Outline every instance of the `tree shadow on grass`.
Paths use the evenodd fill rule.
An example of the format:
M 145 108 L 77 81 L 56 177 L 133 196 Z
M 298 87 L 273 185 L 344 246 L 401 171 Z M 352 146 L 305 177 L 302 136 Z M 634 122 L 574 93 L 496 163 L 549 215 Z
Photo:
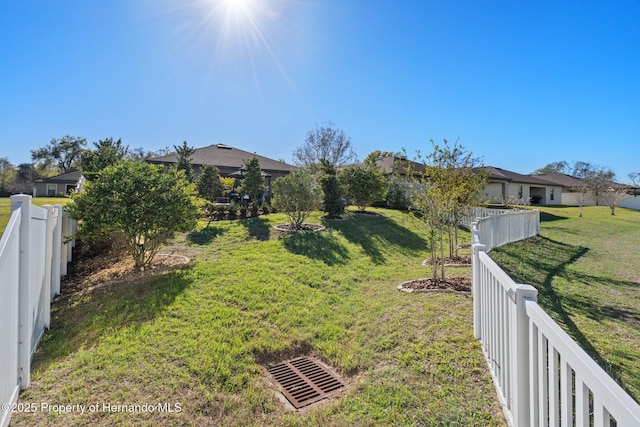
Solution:
M 420 251 L 426 249 L 426 240 L 414 232 L 400 225 L 386 217 L 380 217 L 360 215 L 356 215 L 345 221 L 322 221 L 326 227 L 340 232 L 350 242 L 360 246 L 365 253 L 376 264 L 383 264 L 386 259 L 381 248 L 392 248 L 393 251 L 409 255 L 414 255 L 416 251 Z
M 199 231 L 192 232 L 187 234 L 187 240 L 192 243 L 200 245 L 205 245 L 209 243 L 219 236 L 223 234 L 226 230 L 216 227 L 211 227 L 207 226 L 207 227 Z
M 570 217 L 565 216 L 555 215 L 547 212 L 541 211 L 540 214 L 540 222 L 548 222 L 562 220 L 568 219 Z
M 605 360 L 573 320 L 570 313 L 601 322 L 607 319 L 619 319 L 624 322 L 640 325 L 640 311 L 609 305 L 580 294 L 558 295 L 552 284 L 555 278 L 562 278 L 570 283 L 580 283 L 586 286 L 598 285 L 603 288 L 625 287 L 630 288 L 639 286 L 633 282 L 590 275 L 568 270 L 569 266 L 589 252 L 588 247 L 570 245 L 539 236 L 534 238 L 492 250 L 491 256 L 516 283 L 526 283 L 538 288 L 538 303 L 546 310 L 557 315 L 557 320 L 564 325 L 569 335 L 579 343 L 580 347 L 584 350 L 625 389 L 629 391 L 621 381 L 622 366 Z
M 117 282 L 80 293 L 72 294 L 56 298 L 52 304 L 51 321 L 51 329 L 44 334 L 33 360 L 33 369 L 45 369 L 59 358 L 69 355 L 81 349 L 86 349 L 98 345 L 102 339 L 111 336 L 124 328 L 140 326 L 162 314 L 191 283 L 188 273 L 192 266 L 186 265 L 169 272 L 129 282 Z
M 254 237 L 256 240 L 265 241 L 270 239 L 271 235 L 271 228 L 268 221 L 263 218 L 259 216 L 255 218 L 251 218 L 240 220 L 240 224 L 246 228 L 250 236 Z
M 333 265 L 346 263 L 349 259 L 349 255 L 347 249 L 338 242 L 336 238 L 329 233 L 325 232 L 300 232 L 286 235 L 283 239 L 285 248 L 289 251 L 293 253 L 306 256 L 310 258 L 319 260 L 330 266 Z

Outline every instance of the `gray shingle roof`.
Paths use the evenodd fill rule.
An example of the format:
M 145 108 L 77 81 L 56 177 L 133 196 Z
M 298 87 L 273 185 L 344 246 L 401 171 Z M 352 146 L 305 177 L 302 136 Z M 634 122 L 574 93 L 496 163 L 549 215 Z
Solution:
M 222 144 L 216 144 L 205 147 L 196 149 L 194 153 L 191 157 L 191 162 L 193 166 L 212 165 L 219 167 L 235 168 L 239 169 L 244 166 L 244 160 L 251 160 L 254 156 L 258 158 L 261 169 L 266 170 L 292 172 L 298 169 L 297 167 L 289 164 Z M 148 162 L 166 164 L 176 163 L 178 159 L 177 153 L 172 153 L 164 156 L 149 159 Z

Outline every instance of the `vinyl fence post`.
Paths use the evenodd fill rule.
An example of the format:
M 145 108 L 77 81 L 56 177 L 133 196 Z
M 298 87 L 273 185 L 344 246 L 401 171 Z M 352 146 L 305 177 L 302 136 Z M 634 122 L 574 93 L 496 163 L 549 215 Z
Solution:
M 482 338 L 481 329 L 482 310 L 481 289 L 481 273 L 479 257 L 479 253 L 485 251 L 485 245 L 480 244 L 478 227 L 478 223 L 474 222 L 472 225 L 472 293 L 474 309 L 474 337 L 479 340 Z
M 60 269 L 61 265 L 60 258 L 61 260 L 62 230 L 62 204 L 56 204 L 55 207 L 56 212 L 53 241 L 52 262 L 52 277 L 51 300 L 56 295 L 60 295 L 60 281 L 61 273 Z
M 55 224 L 54 211 L 54 207 L 51 205 L 42 206 L 47 210 L 47 216 L 45 230 L 46 236 L 45 234 L 44 271 L 44 280 L 42 292 L 47 297 L 40 300 L 40 304 L 45 304 L 44 310 L 44 325 L 48 330 L 50 326 L 50 304 L 52 292 L 52 277 L 53 251 L 54 236 L 53 236 Z
M 21 223 L 19 235 L 20 256 L 19 257 L 19 334 L 18 362 L 20 381 L 20 386 L 22 390 L 27 389 L 30 383 L 30 356 L 31 333 L 32 329 L 29 305 L 30 271 L 29 265 L 30 251 L 30 246 L 31 200 L 31 196 L 22 194 L 10 196 L 12 211 L 18 208 L 21 208 Z
M 514 326 L 512 329 L 512 365 L 515 370 L 512 376 L 512 387 L 513 399 L 512 410 L 514 426 L 525 426 L 529 425 L 530 417 L 530 408 L 531 394 L 529 373 L 530 363 L 529 320 L 526 310 L 525 304 L 526 300 L 537 301 L 537 291 L 532 285 L 516 285 L 515 292 L 515 305 Z

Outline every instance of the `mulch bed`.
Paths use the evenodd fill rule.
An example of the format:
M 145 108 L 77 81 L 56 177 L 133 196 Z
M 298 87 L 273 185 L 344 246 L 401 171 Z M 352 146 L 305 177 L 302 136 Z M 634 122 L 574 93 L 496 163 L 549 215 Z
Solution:
M 430 278 L 424 278 L 405 282 L 398 286 L 398 290 L 406 292 L 419 292 L 440 291 L 460 293 L 464 293 L 467 294 L 471 292 L 471 278 L 467 277 L 450 277 L 443 280 L 439 279 L 435 281 Z
M 326 227 L 320 224 L 308 223 L 303 223 L 299 226 L 295 226 L 290 223 L 286 223 L 288 224 L 284 224 L 276 225 L 274 228 L 279 231 L 292 232 L 315 232 L 324 230 Z

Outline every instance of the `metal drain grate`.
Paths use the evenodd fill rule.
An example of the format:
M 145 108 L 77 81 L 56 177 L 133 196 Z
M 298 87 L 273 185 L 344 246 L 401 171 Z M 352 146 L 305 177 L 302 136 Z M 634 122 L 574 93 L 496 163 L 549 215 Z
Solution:
M 268 372 L 272 375 L 277 384 L 281 386 L 283 394 L 296 409 L 298 409 L 323 399 L 330 393 L 345 386 L 334 375 L 312 360 L 306 357 L 301 357 L 283 362 L 268 368 Z

